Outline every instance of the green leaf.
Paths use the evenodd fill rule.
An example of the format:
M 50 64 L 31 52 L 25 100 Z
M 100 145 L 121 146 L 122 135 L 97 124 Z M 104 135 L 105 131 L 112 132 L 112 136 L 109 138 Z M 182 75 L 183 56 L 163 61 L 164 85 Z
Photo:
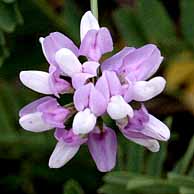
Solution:
M 118 30 L 122 37 L 127 43 L 129 45 L 139 46 L 145 43 L 144 34 L 143 36 L 142 30 L 140 27 L 139 22 L 133 9 L 129 7 L 125 8 L 118 9 L 115 13 L 114 12 L 113 18 L 118 29 Z
M 117 141 L 119 142 L 118 145 L 117 159 L 116 170 L 126 170 L 126 166 L 125 155 L 125 150 L 123 146 L 123 142 L 121 141 Z M 118 138 L 119 140 L 120 135 Z
M 187 176 L 180 175 L 175 173 L 168 173 L 168 182 L 178 187 L 186 187 L 194 189 L 194 178 Z
M 117 185 L 109 184 L 105 184 L 107 185 L 103 185 L 99 190 L 98 189 L 99 193 L 108 194 L 133 194 L 127 190 L 126 187 Z
M 166 182 L 165 180 L 153 178 L 145 177 L 142 176 L 142 177 L 135 178 L 129 181 L 127 185 L 127 189 L 130 191 L 133 190 L 138 192 L 136 193 L 149 194 L 149 193 L 156 194 L 176 194 L 177 192 L 177 188 L 174 186 Z
M 17 24 L 21 24 L 19 25 L 23 24 L 24 20 L 23 22 L 23 18 L 20 11 L 17 3 L 14 3 L 13 6 L 13 8 L 16 20 L 17 20 Z
M 194 13 L 194 1 L 192 0 L 181 0 L 180 3 L 181 15 L 181 19 L 182 33 L 186 40 L 190 45 L 194 47 L 194 27 L 193 23 Z
M 128 142 L 127 160 L 127 170 L 129 170 L 131 172 L 137 173 L 141 173 L 144 167 L 144 148 L 141 146 L 132 142 Z
M 180 190 L 180 194 L 193 194 L 194 193 L 194 189 L 184 188 L 186 187 L 181 187 Z
M 5 3 L 12 3 L 16 1 L 17 0 L 1 0 Z
M 0 29 L 0 45 L 4 46 L 5 44 L 5 38 L 3 33 Z
M 17 118 L 18 120 L 19 109 L 21 108 L 21 104 L 19 103 L 19 99 L 14 97 L 17 95 L 16 90 L 14 90 L 14 86 L 9 83 L 5 82 L 4 81 L 1 87 L 0 86 L 1 98 L 4 103 L 4 106 L 7 107 L 8 112 L 10 112 L 10 114 L 9 115 L 13 122 L 15 122 Z
M 2 65 L 4 61 L 9 55 L 8 49 L 6 48 L 5 43 L 5 38 L 3 33 L 0 29 L 0 67 Z
M 39 12 L 37 13 L 40 13 L 46 16 L 53 25 L 56 28 L 61 31 L 66 33 L 67 31 L 70 35 L 70 37 L 73 36 L 74 36 L 74 31 L 72 35 L 72 33 L 74 26 L 75 28 L 74 24 L 69 25 L 68 21 L 65 21 L 66 20 L 70 19 L 69 18 L 65 18 L 65 19 L 62 17 L 62 13 L 61 15 L 57 14 L 46 0 L 32 0 L 28 1 L 31 2 L 34 7 L 35 4 L 35 7 L 39 9 Z M 71 11 L 68 10 L 68 12 L 72 12 L 71 7 L 70 9 Z M 78 38 L 77 35 L 75 38 Z M 76 33 L 78 33 L 77 31 Z M 71 37 L 73 38 L 75 37 Z
M 182 174 L 186 173 L 187 169 L 188 170 L 189 165 L 191 162 L 193 158 L 194 154 L 194 137 L 193 135 L 192 139 L 191 139 L 188 147 L 187 150 L 184 155 L 181 159 L 177 164 L 173 170 L 173 172 L 175 172 L 179 174 Z
M 77 181 L 73 180 L 69 180 L 65 183 L 64 188 L 64 194 L 84 194 L 84 192 L 80 185 Z
M 144 0 L 138 0 L 137 3 L 137 15 L 141 24 L 143 28 L 143 30 L 149 42 L 157 43 L 161 43 L 167 45 L 176 43 L 176 38 L 174 26 L 171 20 L 163 6 L 158 0 L 148 0 L 150 1 Z
M 150 153 L 150 158 L 149 156 L 146 170 L 147 173 L 146 174 L 153 176 L 161 176 L 163 168 L 163 165 L 166 158 L 167 152 L 167 147 L 166 143 L 162 143 L 164 144 L 161 144 L 161 147 L 159 152 L 157 153 Z
M 1 15 L 0 20 L 0 29 L 1 29 L 6 32 L 10 32 L 9 33 L 14 31 L 17 24 L 22 24 L 23 20 L 21 15 L 18 9 L 17 3 L 5 4 L 7 3 L 0 2 L 0 11 Z
M 10 117 L 9 113 L 7 109 L 8 108 L 4 106 L 4 101 L 2 101 L 1 97 L 0 100 L 0 120 L 1 126 L 0 124 L 1 128 L 0 128 L 2 133 L 4 130 L 5 132 L 8 131 L 13 131 L 14 125 L 13 127 L 13 123 Z
M 124 185 L 122 186 L 126 185 L 129 180 L 137 176 L 136 174 L 129 173 L 125 171 L 115 171 L 108 173 L 104 176 L 103 180 L 104 178 L 104 181 L 112 184 L 115 184 Z
M 0 11 L 1 15 L 0 20 L 0 28 L 5 31 L 8 32 L 13 32 L 15 28 L 17 21 L 16 23 L 16 18 L 14 17 L 13 6 L 12 4 L 10 5 L 0 2 Z
M 61 15 L 63 19 L 64 17 L 65 26 L 67 26 L 67 28 L 66 33 L 70 35 L 73 40 L 78 43 L 80 39 L 79 29 L 80 25 L 80 14 L 81 16 L 80 10 L 76 4 L 75 1 L 70 0 L 66 0 L 64 4 L 64 7 Z M 72 11 L 69 11 L 70 10 Z

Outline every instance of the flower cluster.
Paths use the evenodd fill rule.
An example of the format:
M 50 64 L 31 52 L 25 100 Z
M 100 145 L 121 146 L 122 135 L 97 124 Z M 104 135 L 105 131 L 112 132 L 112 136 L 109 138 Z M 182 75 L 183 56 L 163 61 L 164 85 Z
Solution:
M 104 54 L 113 50 L 113 42 L 109 30 L 104 27 L 100 27 L 95 17 L 88 11 L 82 16 L 80 27 L 81 44 L 79 48 L 68 38 L 64 35 L 58 32 L 51 33 L 46 38 L 39 38 L 43 52 L 50 66 L 48 72 L 38 71 L 22 71 L 20 74 L 20 80 L 25 86 L 39 93 L 49 95 L 49 96 L 40 98 L 21 109 L 19 123 L 26 130 L 36 132 L 46 131 L 55 128 L 54 136 L 58 142 L 49 160 L 49 167 L 54 168 L 59 168 L 66 164 L 78 151 L 82 144 L 87 144 L 90 152 L 95 162 L 98 169 L 103 172 L 109 171 L 115 166 L 117 149 L 117 140 L 115 131 L 106 125 L 103 121 L 107 116 L 114 120 L 120 131 L 127 139 L 144 146 L 153 152 L 157 152 L 159 148 L 158 140 L 167 141 L 170 136 L 170 132 L 167 126 L 149 113 L 142 103 L 151 99 L 163 91 L 166 83 L 164 77 L 156 77 L 149 79 L 157 70 L 163 59 L 159 50 L 154 44 L 148 44 L 140 48 L 126 47 L 116 54 L 100 63 L 101 56 Z M 69 93 L 73 94 L 73 103 L 66 105 L 60 105 L 57 100 L 63 95 Z M 141 109 L 134 110 L 130 104 L 132 101 L 141 102 Z M 82 64 L 79 59 L 78 56 L 85 56 L 88 60 Z M 73 121 L 70 128 L 65 124 L 73 117 Z

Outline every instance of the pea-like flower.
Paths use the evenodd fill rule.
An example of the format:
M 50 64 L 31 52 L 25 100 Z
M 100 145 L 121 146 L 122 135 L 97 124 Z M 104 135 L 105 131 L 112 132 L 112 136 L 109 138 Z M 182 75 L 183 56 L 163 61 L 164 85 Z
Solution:
M 126 47 L 116 54 L 103 62 L 101 67 L 102 71 L 107 70 L 116 72 L 124 86 L 125 90 L 124 96 L 127 102 L 134 100 L 139 101 L 146 101 L 156 96 L 161 93 L 164 89 L 166 82 L 163 77 L 155 77 L 148 81 L 145 81 L 149 78 L 157 71 L 163 59 L 158 48 L 154 44 L 149 44 L 137 49 L 132 47 Z
M 113 43 L 111 35 L 108 29 L 104 27 L 100 28 L 100 27 L 97 20 L 92 14 L 90 11 L 87 11 L 83 16 L 81 20 L 80 31 L 81 43 L 79 51 L 79 54 L 85 56 L 90 60 L 95 61 L 99 61 L 102 55 L 113 50 Z
M 74 102 L 75 108 L 79 111 L 75 116 L 73 122 L 73 132 L 76 134 L 86 134 L 93 130 L 96 124 L 97 117 L 98 117 L 104 114 L 106 110 L 107 104 L 105 99 L 103 95 L 96 89 L 92 83 L 90 83 L 75 91 L 74 98 Z
M 64 123 L 70 112 L 69 110 L 65 108 L 60 106 L 55 98 L 51 97 L 47 96 L 49 97 L 44 97 L 37 100 L 24 107 L 24 108 L 20 110 L 19 114 L 20 118 L 19 122 L 21 126 L 25 129 L 29 131 L 38 132 L 49 130 L 56 127 L 58 128 L 62 128 L 64 127 Z
M 43 53 L 49 65 L 48 72 L 33 70 L 22 71 L 20 74 L 20 80 L 25 86 L 39 93 L 52 96 L 43 97 L 31 103 L 23 108 L 19 113 L 20 118 L 19 123 L 25 130 L 35 132 L 41 132 L 55 128 L 54 135 L 57 141 L 57 143 L 49 160 L 49 167 L 54 168 L 60 168 L 73 158 L 82 144 L 87 144 L 92 157 L 95 162 L 98 169 L 103 172 L 109 171 L 113 169 L 116 163 L 117 147 L 117 139 L 115 131 L 118 129 L 127 139 L 144 146 L 151 151 L 155 152 L 159 150 L 159 145 L 158 141 L 167 141 L 170 136 L 170 132 L 167 126 L 150 114 L 143 105 L 139 110 L 134 109 L 130 103 L 131 101 L 144 102 L 160 94 L 164 89 L 166 82 L 163 77 L 155 77 L 148 80 L 158 69 L 163 59 L 159 50 L 155 45 L 151 44 L 146 45 L 140 48 L 126 47 L 116 54 L 99 64 L 102 55 L 113 50 L 113 44 L 110 32 L 106 27 L 100 27 L 97 20 L 89 10 L 82 16 L 80 27 L 80 35 L 81 43 L 79 47 L 74 44 L 68 37 L 58 32 L 50 33 L 48 36 L 39 38 L 41 44 Z M 74 94 L 72 102 L 64 105 L 63 100 L 58 101 L 64 94 L 68 95 L 68 93 Z M 113 129 L 107 126 L 103 121 L 106 116 L 114 121 L 117 127 Z M 84 56 L 88 59 L 82 63 L 79 60 L 79 56 Z
M 148 112 L 144 106 L 143 104 L 142 107 L 138 110 L 134 110 L 134 116 L 131 118 L 127 118 L 127 122 L 123 120 L 118 121 L 117 124 L 119 127 L 124 136 L 128 139 L 146 147 L 150 150 L 150 151 L 155 152 L 159 151 L 159 144 L 157 140 L 163 141 L 167 141 L 170 137 L 170 132 L 167 126 L 159 120 L 152 115 L 148 113 Z

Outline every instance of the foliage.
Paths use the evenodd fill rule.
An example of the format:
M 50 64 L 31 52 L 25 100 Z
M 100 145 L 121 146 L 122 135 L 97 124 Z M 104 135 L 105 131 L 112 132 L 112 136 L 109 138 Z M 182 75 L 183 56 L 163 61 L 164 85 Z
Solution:
M 167 78 L 167 86 L 166 93 L 162 97 L 168 105 L 164 106 L 159 98 L 156 105 L 152 103 L 148 106 L 151 111 L 156 112 L 161 119 L 172 118 L 172 138 L 169 144 L 162 143 L 160 153 L 149 153 L 143 148 L 120 137 L 119 142 L 118 163 L 115 170 L 105 175 L 96 172 L 93 164 L 89 158 L 87 148 L 82 148 L 81 153 L 66 166 L 58 170 L 52 170 L 47 167 L 47 162 L 55 143 L 50 131 L 44 134 L 35 134 L 21 130 L 18 123 L 18 112 L 21 107 L 39 96 L 21 86 L 18 80 L 19 71 L 29 69 L 44 69 L 45 63 L 38 40 L 39 36 L 44 36 L 53 31 L 60 31 L 71 37 L 75 42 L 79 42 L 79 22 L 81 14 L 88 9 L 89 5 L 73 0 L 60 1 L 32 0 L 21 1 L 17 0 L 0 0 L 0 64 L 3 64 L 0 70 L 0 129 L 1 133 L 0 140 L 0 163 L 2 167 L 0 181 L 0 193 L 23 193 L 28 194 L 49 193 L 81 194 L 94 193 L 100 186 L 99 193 L 110 194 L 144 194 L 148 193 L 157 194 L 187 194 L 194 193 L 194 141 L 192 123 L 194 118 L 189 114 L 194 112 L 194 55 L 194 28 L 193 24 L 194 12 L 194 0 L 180 0 L 180 13 L 177 20 L 173 20 L 162 2 L 158 0 L 138 0 L 130 7 L 121 7 L 119 3 L 112 7 L 113 1 L 106 7 L 106 1 L 100 3 L 100 21 L 106 24 L 111 28 L 111 32 L 117 41 L 115 51 L 120 49 L 126 43 L 130 46 L 140 46 L 149 42 L 157 44 L 165 57 L 164 63 L 161 70 Z M 167 111 L 169 103 L 173 109 L 169 114 Z M 180 121 L 185 127 L 180 127 L 182 132 L 178 131 Z M 172 102 L 177 101 L 177 108 Z M 188 114 L 191 122 L 187 123 Z M 177 146 L 183 148 L 177 150 Z
M 0 14 L 1 12 L 0 19 L 0 65 L 3 63 L 5 59 L 9 56 L 9 52 L 6 44 L 5 37 L 5 33 L 12 33 L 15 29 L 18 24 L 20 24 L 20 26 L 23 22 L 23 19 L 18 8 L 18 5 L 16 0 L 1 0 L 0 3 Z
M 115 192 L 119 194 L 127 193 L 134 194 L 144 194 L 148 193 L 157 194 L 179 194 L 194 193 L 194 176 L 193 171 L 192 162 L 194 155 L 194 135 L 190 142 L 187 150 L 185 154 L 175 166 L 171 172 L 165 173 L 164 169 L 163 169 L 166 156 L 167 156 L 167 149 L 166 144 L 163 144 L 159 153 L 155 154 L 149 154 L 149 156 L 145 155 L 145 151 L 135 145 L 129 145 L 128 152 L 125 150 L 126 155 L 124 161 L 126 165 L 125 168 L 118 168 L 117 171 L 111 172 L 105 175 L 104 179 L 105 183 L 99 190 L 100 193 L 111 194 Z

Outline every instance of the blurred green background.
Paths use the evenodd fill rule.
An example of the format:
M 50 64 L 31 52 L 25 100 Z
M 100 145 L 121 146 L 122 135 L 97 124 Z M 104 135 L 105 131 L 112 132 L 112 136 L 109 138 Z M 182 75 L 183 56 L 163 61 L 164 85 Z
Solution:
M 48 65 L 42 53 L 38 40 L 40 36 L 46 36 L 50 32 L 59 31 L 70 37 L 79 45 L 79 25 L 80 19 L 84 12 L 90 9 L 90 0 L 0 0 L 0 122 L 0 193 L 5 194 L 93 194 L 97 193 L 110 194 L 194 194 L 194 0 L 99 0 L 99 19 L 101 26 L 107 26 L 110 30 L 114 41 L 115 49 L 112 54 L 120 49 L 125 45 L 137 47 L 147 43 L 155 43 L 161 50 L 162 54 L 165 58 L 158 73 L 167 79 L 167 86 L 164 93 L 146 104 L 150 112 L 168 124 L 171 130 L 172 136 L 168 143 L 162 143 L 160 153 L 151 153 L 139 146 L 126 140 L 119 134 L 118 160 L 116 168 L 111 172 L 106 174 L 98 172 L 89 154 L 86 146 L 82 146 L 81 150 L 77 156 L 64 167 L 60 169 L 49 169 L 47 164 L 50 155 L 56 143 L 53 137 L 53 131 L 40 134 L 36 134 L 22 130 L 18 124 L 18 110 L 24 105 L 41 96 L 25 88 L 18 80 L 20 70 L 40 69 L 47 69 Z

